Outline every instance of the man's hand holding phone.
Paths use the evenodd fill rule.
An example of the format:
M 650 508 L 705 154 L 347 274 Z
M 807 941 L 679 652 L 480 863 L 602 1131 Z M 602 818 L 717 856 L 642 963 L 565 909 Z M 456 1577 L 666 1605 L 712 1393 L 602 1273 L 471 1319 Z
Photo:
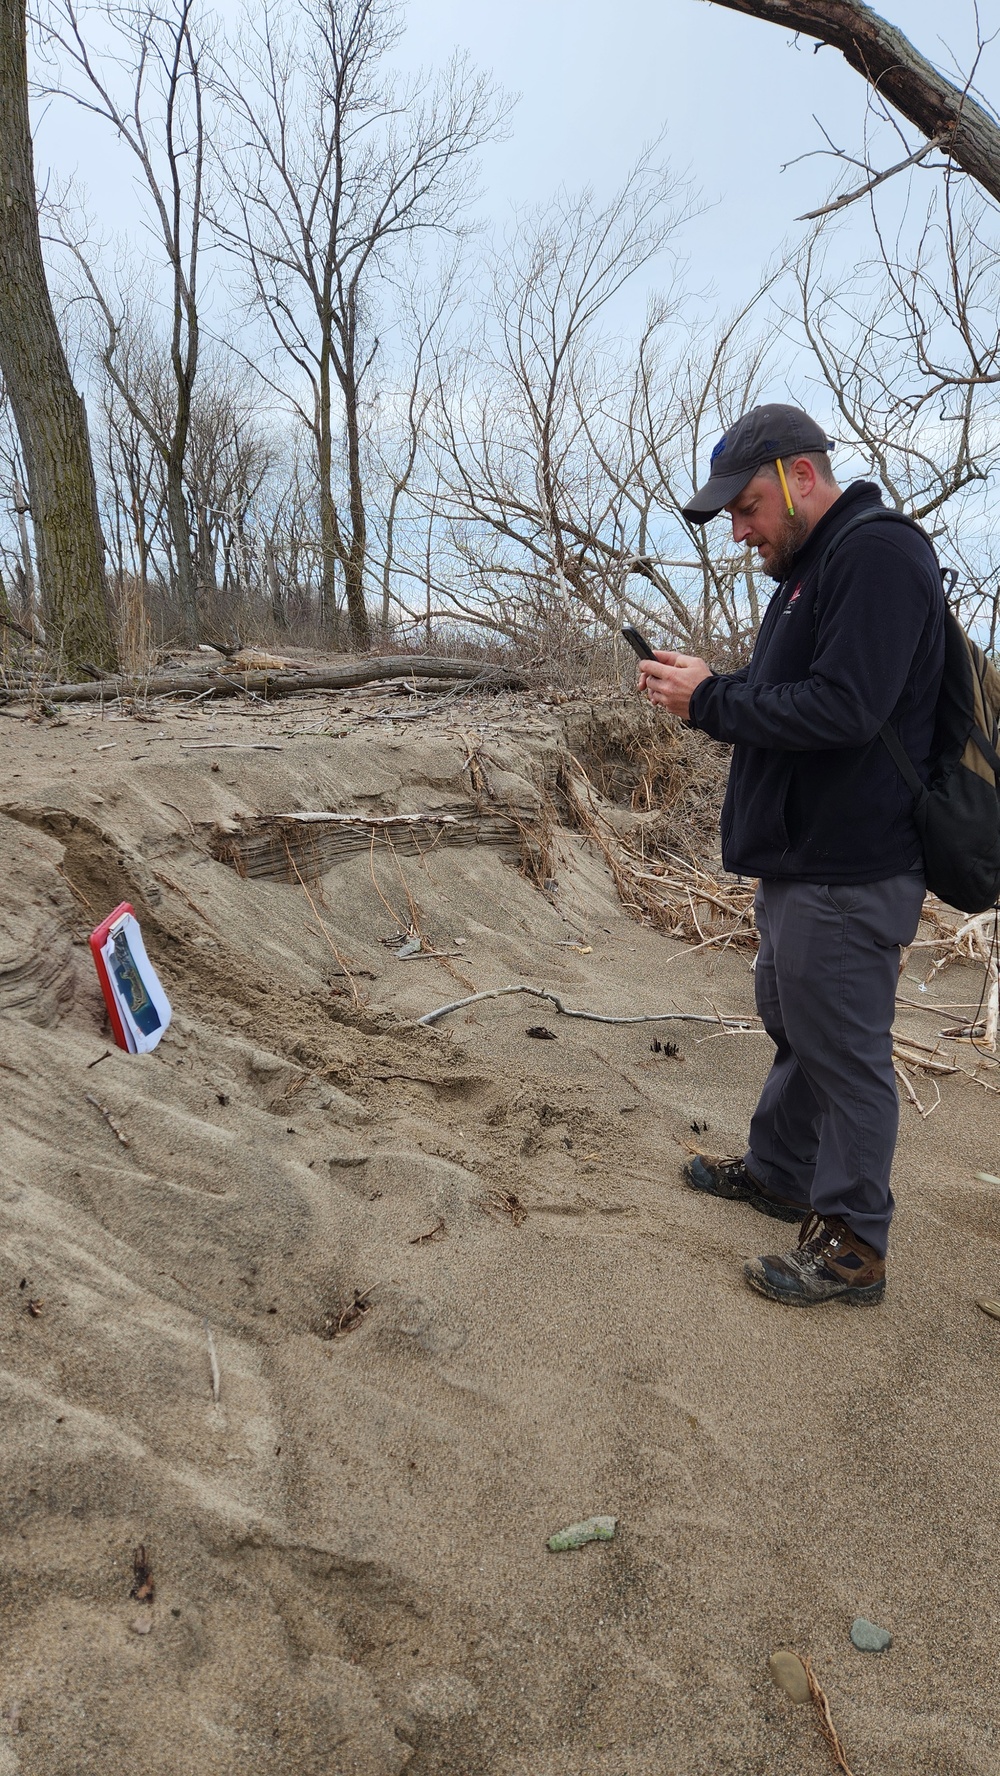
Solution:
M 629 632 L 624 633 L 639 656 L 638 690 L 647 696 L 651 703 L 685 719 L 689 718 L 690 698 L 697 685 L 713 675 L 712 670 L 705 661 L 697 657 L 664 650 L 649 650 L 649 657 L 644 656 Z M 637 639 L 646 647 L 645 639 L 636 632 Z

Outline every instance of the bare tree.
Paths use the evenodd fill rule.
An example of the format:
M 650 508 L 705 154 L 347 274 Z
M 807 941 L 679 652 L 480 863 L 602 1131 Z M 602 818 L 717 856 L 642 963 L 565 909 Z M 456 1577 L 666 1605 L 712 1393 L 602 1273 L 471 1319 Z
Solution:
M 488 622 L 481 608 L 489 587 L 493 621 L 506 633 L 582 619 L 615 628 L 630 603 L 626 587 L 636 553 L 645 553 L 652 497 L 641 495 L 639 457 L 646 448 L 636 424 L 636 375 L 631 348 L 613 349 L 603 332 L 603 322 L 631 277 L 670 248 L 690 206 L 685 188 L 658 160 L 654 142 L 610 201 L 599 206 L 591 193 L 561 195 L 548 207 L 520 220 L 516 233 L 498 249 L 485 274 L 486 312 L 475 317 L 465 350 L 454 353 L 451 374 L 442 374 L 436 406 L 437 453 L 455 562 L 466 591 L 451 594 L 464 615 Z M 648 372 L 653 338 L 661 338 L 679 309 L 676 279 L 670 297 L 657 303 L 639 355 Z
M 860 0 L 712 0 L 716 4 L 808 36 L 840 50 L 849 64 L 867 80 L 874 90 L 995 199 L 1000 202 L 1000 123 L 972 89 L 971 80 L 959 85 L 945 76 L 913 46 L 905 34 Z M 892 171 L 900 170 L 918 157 L 911 156 Z M 867 182 L 858 196 L 870 187 Z
M 803 246 L 794 268 L 796 311 L 786 308 L 786 334 L 804 339 L 811 353 L 812 377 L 833 404 L 835 430 L 879 479 L 897 509 L 908 509 L 930 530 L 955 582 L 952 594 L 963 615 L 992 646 L 997 630 L 996 583 L 998 564 L 991 510 L 1000 459 L 1000 340 L 995 294 L 1000 267 L 1000 239 L 990 229 L 991 213 L 966 180 L 956 192 L 947 181 L 942 199 L 932 200 L 927 217 L 907 243 L 883 230 L 875 216 L 877 250 L 847 277 L 829 219 Z
M 392 358 L 396 374 L 384 376 L 372 429 L 372 457 L 378 461 L 380 491 L 378 519 L 381 536 L 381 583 L 380 642 L 384 647 L 389 641 L 393 610 L 407 618 L 413 614 L 399 591 L 399 581 L 414 577 L 413 526 L 421 526 L 424 543 L 424 623 L 429 626 L 435 600 L 425 555 L 432 549 L 438 507 L 434 492 L 429 501 L 415 492 L 421 467 L 426 467 L 431 414 L 444 356 L 451 348 L 455 319 L 462 297 L 462 262 L 455 253 L 429 279 L 415 257 L 405 271 L 396 346 Z M 410 532 L 410 541 L 399 544 L 399 529 Z
M 85 408 L 73 384 L 49 294 L 41 252 L 29 117 L 24 0 L 0 0 L 0 206 L 5 220 L 0 233 L 0 277 L 4 291 L 0 319 L 0 365 L 24 454 L 47 641 L 74 667 L 86 659 L 111 669 L 116 662 L 104 569 L 104 552 Z
M 169 360 L 172 385 L 170 404 L 153 413 L 128 366 L 132 333 L 128 301 L 123 292 L 107 293 L 83 238 L 63 229 L 103 326 L 100 356 L 105 374 L 163 462 L 172 557 L 183 624 L 190 639 L 197 640 L 200 624 L 196 571 L 185 496 L 185 466 L 200 348 L 198 285 L 203 209 L 206 132 L 202 47 L 194 26 L 195 0 L 151 0 L 78 8 L 74 0 L 50 0 L 48 38 L 59 62 L 52 89 L 108 122 L 138 163 L 162 246 L 169 287 Z M 90 41 L 91 32 L 103 44 L 100 54 Z M 111 43 L 102 41 L 110 24 Z
M 369 524 L 365 485 L 365 416 L 378 340 L 379 284 L 390 274 L 396 247 L 419 231 L 454 229 L 470 198 L 473 155 L 502 125 L 507 105 L 458 58 L 439 77 L 406 83 L 393 78 L 385 63 L 400 33 L 400 10 L 393 0 L 299 0 L 291 9 L 267 3 L 257 17 L 247 17 L 226 66 L 217 75 L 231 115 L 230 137 L 219 165 L 229 204 L 215 216 L 220 232 L 245 269 L 252 303 L 271 329 L 277 358 L 294 377 L 281 383 L 314 438 L 318 473 L 325 612 L 336 608 L 335 574 L 341 571 L 354 646 L 370 644 L 370 620 L 364 595 Z

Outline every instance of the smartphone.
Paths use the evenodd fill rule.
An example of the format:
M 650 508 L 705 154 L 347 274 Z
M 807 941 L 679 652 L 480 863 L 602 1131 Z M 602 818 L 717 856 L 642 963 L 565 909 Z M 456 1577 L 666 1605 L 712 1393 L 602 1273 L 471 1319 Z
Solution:
M 640 659 L 654 659 L 655 655 L 652 646 L 635 626 L 627 625 L 622 628 L 621 634 Z

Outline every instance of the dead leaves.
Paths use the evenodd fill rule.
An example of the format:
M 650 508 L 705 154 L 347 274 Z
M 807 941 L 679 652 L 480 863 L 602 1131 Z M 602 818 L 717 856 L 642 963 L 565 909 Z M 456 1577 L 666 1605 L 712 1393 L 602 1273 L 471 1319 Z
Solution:
M 323 1315 L 319 1336 L 326 1340 L 332 1340 L 355 1329 L 371 1310 L 373 1304 L 370 1298 L 377 1284 L 364 1291 L 354 1291 L 351 1299 L 340 1309 L 335 1309 Z
M 133 1584 L 128 1596 L 135 1600 L 152 1604 L 155 1594 L 155 1587 L 151 1569 L 147 1557 L 145 1545 L 140 1543 L 134 1550 L 133 1559 Z
M 527 1217 L 527 1210 L 516 1194 L 508 1189 L 497 1189 L 490 1192 L 479 1203 L 480 1209 L 494 1219 L 499 1219 L 505 1216 L 509 1218 L 515 1227 L 522 1225 Z

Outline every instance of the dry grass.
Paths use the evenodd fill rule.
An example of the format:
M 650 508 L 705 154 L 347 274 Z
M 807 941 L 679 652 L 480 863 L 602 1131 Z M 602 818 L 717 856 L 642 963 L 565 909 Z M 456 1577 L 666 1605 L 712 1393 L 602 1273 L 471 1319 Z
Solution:
M 661 838 L 671 808 L 651 827 L 635 826 L 624 836 L 610 820 L 582 764 L 574 759 L 561 784 L 574 824 L 601 853 L 613 877 L 622 903 L 635 917 L 654 924 L 670 936 L 684 939 L 699 948 L 757 945 L 753 908 L 754 885 L 726 877 L 722 871 L 691 853 L 686 856 L 663 848 Z

